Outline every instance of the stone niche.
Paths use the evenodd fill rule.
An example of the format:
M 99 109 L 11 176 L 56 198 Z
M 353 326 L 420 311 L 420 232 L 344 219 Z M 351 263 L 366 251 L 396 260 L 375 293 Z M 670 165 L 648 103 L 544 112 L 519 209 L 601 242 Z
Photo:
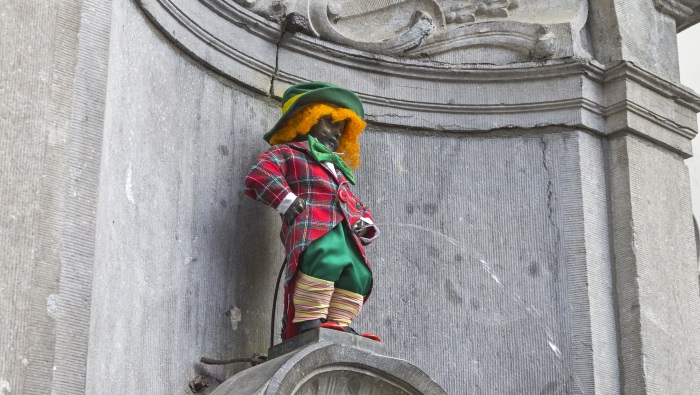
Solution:
M 363 168 L 358 172 L 375 213 L 382 213 L 382 242 L 376 248 L 377 288 L 357 323 L 359 328 L 383 330 L 390 353 L 418 366 L 449 393 L 620 393 L 620 384 L 637 378 L 619 369 L 622 356 L 635 373 L 652 365 L 661 372 L 653 376 L 671 383 L 684 382 L 677 377 L 696 377 L 696 348 L 688 347 L 673 370 L 661 354 L 645 353 L 649 343 L 635 342 L 635 316 L 629 319 L 630 336 L 621 336 L 617 317 L 639 310 L 616 308 L 613 270 L 624 262 L 637 263 L 634 253 L 612 252 L 615 245 L 632 246 L 619 235 L 641 235 L 623 209 L 631 193 L 624 190 L 627 165 L 635 171 L 637 157 L 624 157 L 625 152 L 657 152 L 675 183 L 685 171 L 681 159 L 690 156 L 700 98 L 675 82 L 673 64 L 663 58 L 676 56 L 666 43 L 676 39 L 675 15 L 669 15 L 673 1 L 611 2 L 572 0 L 406 1 L 136 0 L 159 31 L 190 58 L 235 85 L 278 99 L 291 84 L 313 80 L 331 81 L 359 94 L 370 126 L 363 136 Z M 649 250 L 669 255 L 692 250 L 692 227 L 685 227 L 676 239 L 684 241 L 681 249 L 646 238 Z M 658 217 L 674 223 L 685 217 L 686 207 L 658 198 Z M 692 304 L 697 292 L 696 276 L 692 287 L 678 287 L 679 300 Z M 680 339 L 694 327 L 691 318 L 667 336 Z M 230 137 L 238 148 L 255 147 L 247 135 Z M 256 258 L 278 263 L 279 255 L 256 248 Z M 614 160 L 619 182 L 610 182 L 610 154 Z M 691 309 L 683 306 L 664 312 L 673 317 Z M 639 174 L 649 174 L 654 165 L 644 162 Z M 329 383 L 334 375 L 323 373 L 316 382 Z M 241 101 L 253 107 L 261 103 L 241 96 Z M 249 324 L 266 328 L 267 317 Z M 249 116 L 237 108 L 233 120 Z M 674 393 L 673 384 L 663 383 L 666 393 Z M 629 305 L 641 304 L 630 291 Z M 329 358 L 341 350 L 327 347 Z M 671 281 L 658 284 L 660 290 L 673 285 Z M 274 367 L 275 359 L 259 366 Z M 650 283 L 660 276 L 648 275 Z

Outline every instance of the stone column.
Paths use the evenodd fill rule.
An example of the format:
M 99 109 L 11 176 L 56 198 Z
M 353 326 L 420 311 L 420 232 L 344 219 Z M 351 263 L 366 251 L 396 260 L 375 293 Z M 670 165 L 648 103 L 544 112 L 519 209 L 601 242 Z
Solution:
M 696 354 L 700 340 L 691 329 L 698 321 L 697 270 L 695 266 L 695 245 L 687 171 L 680 157 L 633 135 L 627 135 L 610 140 L 610 165 L 612 190 L 611 203 L 614 240 L 613 245 L 620 330 L 621 384 L 624 393 L 684 393 L 698 386 Z
M 85 384 L 95 230 L 94 211 L 96 206 L 107 66 L 107 46 L 109 38 L 110 2 L 71 1 L 0 1 L 0 42 L 0 234 L 0 394 L 84 394 Z

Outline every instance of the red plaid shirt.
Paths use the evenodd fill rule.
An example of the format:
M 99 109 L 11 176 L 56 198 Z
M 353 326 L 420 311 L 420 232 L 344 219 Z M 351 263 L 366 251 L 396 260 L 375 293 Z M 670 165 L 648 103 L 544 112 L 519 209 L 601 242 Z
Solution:
M 305 145 L 297 142 L 272 146 L 267 152 L 260 156 L 245 180 L 245 194 L 275 209 L 290 192 L 307 202 L 307 208 L 290 224 L 283 220 L 280 236 L 285 248 L 288 267 L 285 290 L 285 304 L 288 317 L 290 312 L 293 318 L 293 307 L 289 302 L 300 255 L 314 240 L 318 239 L 344 220 L 350 228 L 362 217 L 372 219 L 370 210 L 349 190 L 349 182 L 338 169 L 334 177 L 330 169 L 315 160 L 309 153 Z M 292 325 L 288 318 L 283 335 L 286 340 L 296 334 L 296 325 Z M 362 240 L 353 233 L 353 238 L 368 267 L 372 269 L 366 258 Z M 373 234 L 367 234 L 366 238 L 372 238 Z M 370 228 L 368 232 L 373 232 L 375 228 Z

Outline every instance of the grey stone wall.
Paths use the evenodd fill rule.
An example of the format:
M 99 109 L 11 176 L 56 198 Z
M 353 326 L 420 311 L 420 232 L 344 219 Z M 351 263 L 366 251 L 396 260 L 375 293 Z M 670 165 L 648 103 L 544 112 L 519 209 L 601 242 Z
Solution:
M 363 137 L 364 166 L 359 170 L 357 193 L 372 205 L 384 234 L 368 251 L 377 271 L 375 292 L 356 326 L 383 335 L 391 354 L 407 359 L 431 374 L 450 394 L 466 387 L 473 391 L 592 391 L 594 387 L 616 389 L 615 330 L 610 294 L 610 281 L 602 146 L 598 138 L 576 130 L 551 129 L 472 136 L 371 127 Z M 241 196 L 242 178 L 256 156 L 266 148 L 260 136 L 278 116 L 278 104 L 212 77 L 151 31 L 133 6 L 115 7 L 114 22 L 126 34 L 112 36 L 100 197 L 87 392 L 101 393 L 113 382 L 123 382 L 128 391 L 176 392 L 196 373 L 205 373 L 221 379 L 233 372 L 198 366 L 198 356 L 246 356 L 266 350 L 273 280 L 282 256 L 277 237 L 278 221 L 273 211 Z M 582 357 L 573 336 L 596 344 L 596 353 Z M 577 245 L 586 245 L 591 255 L 574 252 Z M 598 288 L 586 291 L 588 280 Z M 177 84 L 177 96 L 167 89 Z
M 698 162 L 697 157 L 694 156 L 685 160 L 686 165 L 689 171 L 689 178 L 691 193 L 691 203 L 693 211 L 693 216 L 696 222 L 700 217 L 700 191 L 700 177 L 698 173 Z M 700 149 L 700 140 L 694 138 L 693 143 L 693 148 L 694 152 L 698 152 Z M 700 255 L 697 255 L 700 251 L 696 251 L 698 278 L 700 284 Z M 700 244 L 700 232 L 696 232 L 696 246 Z
M 227 376 L 222 369 L 207 370 L 196 364 L 201 356 L 220 357 L 247 356 L 267 350 L 273 285 L 280 262 L 274 259 L 282 255 L 276 230 L 276 215 L 242 195 L 243 176 L 265 147 L 261 135 L 272 123 L 280 110 L 274 102 L 221 81 L 180 54 L 151 29 L 140 12 L 129 2 L 115 5 L 113 19 L 114 34 L 110 44 L 110 66 L 98 212 L 87 386 L 87 393 L 109 393 L 116 382 L 125 393 L 181 393 L 196 373 L 205 373 L 221 380 Z
M 682 159 L 638 138 L 626 136 L 610 141 L 611 182 L 618 186 L 611 197 L 613 231 L 616 236 L 613 251 L 616 258 L 616 276 L 620 323 L 620 339 L 621 367 L 625 372 L 621 385 L 626 393 L 692 393 L 699 384 L 698 365 L 692 356 L 700 343 L 696 335 L 699 322 L 697 268 L 695 258 L 696 250 L 692 220 L 688 173 Z
M 363 139 L 366 153 L 362 180 L 370 177 L 372 185 L 366 188 L 384 234 L 369 251 L 376 268 L 375 291 L 357 324 L 383 335 L 390 351 L 422 367 L 450 393 L 562 393 L 617 392 L 616 347 L 614 313 L 611 299 L 610 263 L 601 140 L 580 131 L 544 130 L 540 133 L 509 133 L 481 136 L 404 134 L 372 128 Z
M 2 250 L 0 284 L 0 394 L 43 393 L 80 394 L 84 391 L 94 230 L 94 210 L 96 198 L 106 71 L 106 47 L 109 34 L 110 4 L 91 1 L 31 2 L 0 2 L 1 27 L 0 89 L 0 245 Z
M 537 15 L 560 42 L 550 53 L 542 49 L 552 36 L 522 18 L 535 2 L 463 30 L 475 41 L 440 59 L 497 59 L 496 64 L 447 64 L 423 58 L 417 46 L 405 57 L 382 53 L 376 44 L 345 48 L 329 29 L 329 42 L 302 34 L 283 33 L 280 26 L 234 2 L 149 0 L 103 3 L 88 1 L 0 6 L 10 22 L 0 27 L 3 43 L 0 126 L 3 130 L 0 244 L 4 252 L 0 282 L 0 393 L 110 394 L 117 384 L 123 393 L 181 393 L 197 373 L 223 380 L 245 366 L 214 367 L 198 364 L 199 357 L 249 356 L 267 349 L 273 283 L 282 258 L 275 212 L 241 195 L 244 174 L 266 146 L 261 136 L 279 117 L 278 97 L 289 84 L 308 78 L 327 78 L 358 91 L 367 104 L 370 126 L 362 138 L 364 162 L 355 191 L 373 208 L 383 236 L 367 249 L 377 274 L 373 296 L 354 326 L 383 336 L 389 355 L 404 358 L 430 374 L 449 393 L 694 393 L 700 386 L 699 293 L 687 171 L 682 160 L 690 155 L 700 98 L 678 85 L 673 23 L 684 19 L 664 7 L 673 1 L 567 1 L 566 13 Z M 441 25 L 430 51 L 456 38 L 451 26 Z M 479 26 L 490 29 L 497 41 L 479 41 Z

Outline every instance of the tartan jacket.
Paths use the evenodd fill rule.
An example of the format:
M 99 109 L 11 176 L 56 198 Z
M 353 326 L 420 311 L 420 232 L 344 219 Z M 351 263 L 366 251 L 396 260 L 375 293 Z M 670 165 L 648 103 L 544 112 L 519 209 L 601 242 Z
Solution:
M 350 190 L 347 178 L 337 168 L 335 177 L 328 168 L 315 160 L 308 151 L 307 147 L 298 141 L 274 146 L 260 156 L 245 179 L 246 195 L 275 209 L 290 192 L 307 202 L 306 209 L 289 225 L 283 218 L 280 237 L 286 251 L 287 273 L 285 285 L 285 323 L 282 336 L 285 340 L 298 334 L 296 325 L 291 323 L 294 313 L 291 298 L 300 255 L 312 242 L 325 234 L 344 220 L 350 229 L 362 217 L 372 219 L 371 212 Z M 366 258 L 363 244 L 367 244 L 353 233 L 353 238 L 368 267 L 372 268 Z M 369 228 L 367 238 L 372 238 L 376 228 Z

